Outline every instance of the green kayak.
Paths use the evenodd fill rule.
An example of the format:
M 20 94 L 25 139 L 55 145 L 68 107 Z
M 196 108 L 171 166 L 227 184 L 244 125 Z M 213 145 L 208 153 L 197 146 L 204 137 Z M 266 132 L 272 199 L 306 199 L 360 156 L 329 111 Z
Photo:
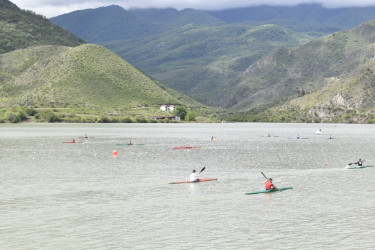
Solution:
M 293 189 L 293 187 L 282 187 L 280 188 L 279 188 L 275 190 L 264 190 L 258 191 L 247 193 L 244 194 L 246 195 L 258 194 L 263 193 L 269 193 L 282 191 L 290 189 Z
M 374 167 L 374 165 L 364 165 L 360 166 L 356 165 L 348 165 L 347 164 L 346 169 L 359 169 L 363 168 Z

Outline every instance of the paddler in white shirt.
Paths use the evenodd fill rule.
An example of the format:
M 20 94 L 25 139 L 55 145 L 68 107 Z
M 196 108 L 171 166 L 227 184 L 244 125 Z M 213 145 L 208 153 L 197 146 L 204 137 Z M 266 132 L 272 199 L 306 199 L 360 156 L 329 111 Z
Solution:
M 200 175 L 196 173 L 196 170 L 193 170 L 189 177 L 189 180 L 192 181 L 197 181 L 199 176 Z

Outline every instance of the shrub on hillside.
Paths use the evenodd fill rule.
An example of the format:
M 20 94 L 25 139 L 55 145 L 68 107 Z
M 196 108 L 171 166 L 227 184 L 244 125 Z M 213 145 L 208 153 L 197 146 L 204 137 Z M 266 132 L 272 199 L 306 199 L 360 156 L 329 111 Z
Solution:
M 26 113 L 30 116 L 34 116 L 38 113 L 35 109 L 31 108 L 30 108 L 26 110 Z
M 100 123 L 110 123 L 110 119 L 106 116 L 101 116 L 98 121 Z
M 195 112 L 190 112 L 192 111 L 188 112 L 185 118 L 186 121 L 195 121 L 196 116 Z
M 16 123 L 20 122 L 21 118 L 20 120 L 20 116 L 19 114 L 14 112 L 9 111 L 5 114 L 6 120 L 7 120 L 12 123 Z
M 55 114 L 53 113 L 47 113 L 46 118 L 47 121 L 51 123 L 54 122 L 58 121 L 57 120 L 57 118 Z
M 123 117 L 121 121 L 123 123 L 132 123 L 133 122 L 131 118 L 129 117 Z

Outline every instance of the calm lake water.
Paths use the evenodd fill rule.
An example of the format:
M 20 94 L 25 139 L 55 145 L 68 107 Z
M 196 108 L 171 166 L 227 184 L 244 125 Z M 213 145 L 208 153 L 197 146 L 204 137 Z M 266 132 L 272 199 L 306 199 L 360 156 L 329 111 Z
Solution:
M 351 170 L 344 169 L 346 165 L 361 158 L 368 164 L 375 164 L 375 125 L 307 124 L 224 123 L 220 124 L 38 124 L 0 125 L 0 215 L 0 249 L 268 249 L 375 249 L 375 216 L 374 168 Z M 245 195 L 245 193 L 260 190 L 264 185 L 265 178 L 261 175 L 261 171 L 274 180 L 275 185 L 282 187 L 294 187 L 290 190 L 269 194 Z M 184 181 L 193 169 L 199 170 L 204 168 L 200 178 L 217 178 L 217 181 L 187 184 L 169 185 L 169 181 Z M 70 144 L 62 143 L 87 134 L 89 138 L 82 143 Z M 183 146 L 188 144 L 202 148 L 187 150 L 173 150 L 174 146 Z M 127 144 L 130 140 L 140 146 L 116 146 L 119 142 Z M 301 140 L 294 139 L 297 135 L 309 138 Z M 314 134 L 318 128 L 322 129 L 322 135 Z M 210 136 L 216 136 L 218 141 L 210 141 Z M 112 155 L 114 150 L 118 151 L 117 158 Z M 268 132 L 276 137 L 267 137 Z M 329 141 L 330 135 L 336 139 Z

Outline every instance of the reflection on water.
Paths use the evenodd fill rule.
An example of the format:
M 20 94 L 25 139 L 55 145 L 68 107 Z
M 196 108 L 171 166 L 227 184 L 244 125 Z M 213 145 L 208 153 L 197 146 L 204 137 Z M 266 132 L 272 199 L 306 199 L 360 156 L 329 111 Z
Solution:
M 0 125 L 0 152 L 1 162 L 0 211 L 2 215 L 0 222 L 0 241 L 3 249 L 153 249 L 157 248 L 172 249 L 262 249 L 266 248 L 287 249 L 371 249 L 375 247 L 373 239 L 375 214 L 373 184 L 374 168 L 346 171 L 345 166 L 359 158 L 366 159 L 367 163 L 375 164 L 373 153 L 375 134 L 373 125 L 318 124 L 323 134 L 316 135 L 317 127 L 313 124 L 250 124 L 42 124 Z M 260 171 L 273 178 L 276 187 L 292 186 L 294 190 L 247 196 L 245 192 L 257 191 L 263 187 L 265 180 Z M 217 178 L 217 181 L 170 185 L 171 181 L 184 181 L 193 169 L 202 169 L 201 178 Z M 200 149 L 174 150 L 173 147 L 188 144 L 201 147 Z M 139 146 L 120 146 L 115 144 L 127 143 L 131 141 Z M 73 138 L 83 143 L 63 144 Z M 298 135 L 309 138 L 302 140 L 290 139 Z M 87 133 L 89 139 L 77 139 Z M 217 141 L 210 141 L 211 136 L 216 136 Z M 330 141 L 329 136 L 336 138 Z

